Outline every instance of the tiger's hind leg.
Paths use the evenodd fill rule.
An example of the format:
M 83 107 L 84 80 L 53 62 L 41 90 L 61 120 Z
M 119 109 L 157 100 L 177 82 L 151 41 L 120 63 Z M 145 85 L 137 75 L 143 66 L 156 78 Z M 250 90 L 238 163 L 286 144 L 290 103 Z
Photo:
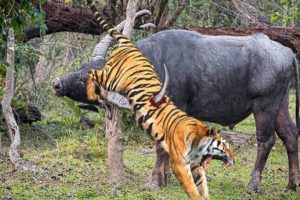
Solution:
M 170 162 L 171 168 L 176 177 L 183 186 L 186 192 L 189 196 L 191 199 L 196 200 L 202 199 L 194 182 L 191 171 L 189 163 L 188 165 L 182 157 L 180 158 L 175 155 L 170 155 Z
M 205 171 L 202 166 L 201 166 L 197 163 L 193 162 L 190 167 L 194 182 L 199 192 L 201 197 L 205 200 L 210 200 L 206 176 Z

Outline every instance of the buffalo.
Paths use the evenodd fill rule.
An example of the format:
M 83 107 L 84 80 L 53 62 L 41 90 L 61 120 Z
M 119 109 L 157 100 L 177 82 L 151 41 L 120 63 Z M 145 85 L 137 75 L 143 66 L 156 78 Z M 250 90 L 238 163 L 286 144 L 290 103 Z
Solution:
M 209 36 L 183 30 L 168 30 L 159 32 L 147 38 L 139 40 L 135 43 L 155 67 L 155 69 L 162 81 L 164 76 L 163 63 L 167 65 L 170 76 L 169 85 L 167 92 L 174 103 L 181 109 L 198 119 L 227 126 L 238 123 L 253 113 L 256 125 L 256 133 L 258 145 L 257 157 L 248 187 L 248 191 L 259 191 L 262 173 L 271 149 L 275 142 L 275 131 L 284 144 L 288 155 L 289 173 L 289 179 L 287 189 L 295 191 L 300 182 L 298 158 L 299 103 L 299 92 L 298 85 L 299 79 L 297 63 L 292 50 L 270 39 L 264 34 L 258 34 L 240 37 L 234 36 Z M 94 104 L 86 99 L 86 81 L 88 69 L 95 67 L 101 68 L 105 62 L 104 58 L 84 65 L 79 71 L 70 73 L 54 80 L 52 86 L 57 96 L 67 96 L 77 101 Z M 168 155 L 157 144 L 157 159 L 151 182 L 159 187 L 165 184 L 168 165 Z M 291 77 L 296 78 L 296 126 L 291 119 L 288 108 L 289 89 Z

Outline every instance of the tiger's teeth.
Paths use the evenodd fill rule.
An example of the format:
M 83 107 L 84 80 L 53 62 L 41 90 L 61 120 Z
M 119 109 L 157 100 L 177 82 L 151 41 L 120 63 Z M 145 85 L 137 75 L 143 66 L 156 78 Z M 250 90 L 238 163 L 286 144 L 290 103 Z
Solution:
M 230 163 L 225 163 L 224 168 L 225 169 L 229 168 L 231 165 Z

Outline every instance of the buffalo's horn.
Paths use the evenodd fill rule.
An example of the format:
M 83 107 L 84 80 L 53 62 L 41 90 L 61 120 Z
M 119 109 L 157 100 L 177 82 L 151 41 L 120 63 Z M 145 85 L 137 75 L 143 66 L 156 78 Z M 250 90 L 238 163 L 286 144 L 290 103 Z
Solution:
M 167 87 L 169 80 L 169 73 L 167 68 L 165 64 L 164 65 L 164 74 L 165 76 L 164 83 L 162 87 L 162 88 L 159 93 L 154 96 L 154 100 L 157 105 L 160 101 L 161 101 L 164 96 L 166 92 Z
M 155 24 L 151 23 L 147 23 L 142 25 L 138 28 L 155 28 L 156 27 Z

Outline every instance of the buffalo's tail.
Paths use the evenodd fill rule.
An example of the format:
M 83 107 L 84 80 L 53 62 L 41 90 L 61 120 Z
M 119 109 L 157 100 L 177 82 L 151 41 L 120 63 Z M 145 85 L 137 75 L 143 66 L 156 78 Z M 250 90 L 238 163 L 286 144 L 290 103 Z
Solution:
M 295 72 L 296 88 L 296 105 L 295 110 L 296 124 L 299 135 L 300 133 L 300 129 L 299 112 L 299 71 L 296 57 L 295 56 L 294 61 L 293 63 Z

